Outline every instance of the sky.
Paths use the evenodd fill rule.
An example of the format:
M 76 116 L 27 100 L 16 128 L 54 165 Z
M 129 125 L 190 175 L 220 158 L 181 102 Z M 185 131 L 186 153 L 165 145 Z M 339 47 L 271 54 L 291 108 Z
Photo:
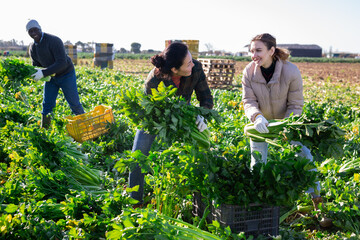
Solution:
M 360 53 L 360 0 L 213 0 L 103 0 L 99 1 L 85 0 L 64 0 L 60 1 L 44 0 L 5 0 L 0 3 L 0 40 L 8 41 L 14 39 L 29 44 L 32 40 L 27 33 L 25 27 L 29 19 L 37 19 L 43 31 L 60 37 L 64 42 L 69 40 L 73 44 L 78 41 L 86 42 L 113 43 L 115 49 L 123 48 L 130 50 L 131 43 L 136 42 L 141 43 L 141 50 L 153 49 L 162 51 L 165 46 L 165 40 L 199 40 L 199 51 L 207 50 L 207 45 L 211 45 L 214 50 L 222 50 L 235 53 L 247 50 L 244 48 L 256 34 L 271 33 L 276 39 L 278 44 L 316 44 L 323 48 L 323 52 L 335 51 L 355 53 Z

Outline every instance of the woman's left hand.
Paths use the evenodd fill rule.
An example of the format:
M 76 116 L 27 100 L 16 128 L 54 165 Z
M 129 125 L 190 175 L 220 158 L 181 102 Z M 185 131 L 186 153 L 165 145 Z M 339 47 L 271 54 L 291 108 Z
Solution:
M 200 115 L 198 115 L 196 121 L 197 127 L 200 132 L 203 132 L 207 127 L 207 125 L 204 120 L 204 117 Z

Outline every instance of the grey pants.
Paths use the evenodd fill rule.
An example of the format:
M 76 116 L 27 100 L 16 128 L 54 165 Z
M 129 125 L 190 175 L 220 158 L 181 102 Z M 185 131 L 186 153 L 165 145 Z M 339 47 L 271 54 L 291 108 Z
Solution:
M 261 160 L 259 161 L 266 163 L 267 161 L 268 143 L 264 142 L 255 142 L 251 140 L 250 139 L 251 155 L 251 159 L 250 168 L 252 169 L 255 164 L 256 164 L 258 160 L 257 161 L 255 157 L 254 158 L 255 152 L 257 152 L 261 154 Z M 289 142 L 293 145 L 298 146 L 302 146 L 301 150 L 297 155 L 308 159 L 312 161 L 313 161 L 313 157 L 309 149 L 300 142 L 296 141 Z M 309 188 L 306 192 L 306 193 L 310 193 L 313 197 L 316 197 L 320 191 L 320 184 L 317 180 L 316 185 L 316 190 L 312 187 Z M 317 171 L 316 167 L 315 169 L 309 170 L 312 171 Z M 316 192 L 317 194 L 314 193 Z

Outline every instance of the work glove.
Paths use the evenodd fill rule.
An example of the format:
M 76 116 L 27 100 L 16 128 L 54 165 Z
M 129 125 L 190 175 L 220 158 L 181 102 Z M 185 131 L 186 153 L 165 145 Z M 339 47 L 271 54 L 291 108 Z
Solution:
M 261 114 L 259 115 L 255 118 L 254 126 L 256 130 L 260 133 L 269 133 L 269 131 L 267 127 L 268 123 L 268 122 L 265 117 L 264 118 Z
M 44 77 L 43 73 L 41 69 L 35 68 L 37 71 L 37 72 L 30 76 L 34 78 L 33 79 L 37 81 Z
M 196 121 L 197 127 L 200 132 L 203 132 L 207 127 L 207 125 L 204 120 L 204 117 L 200 115 L 198 115 Z

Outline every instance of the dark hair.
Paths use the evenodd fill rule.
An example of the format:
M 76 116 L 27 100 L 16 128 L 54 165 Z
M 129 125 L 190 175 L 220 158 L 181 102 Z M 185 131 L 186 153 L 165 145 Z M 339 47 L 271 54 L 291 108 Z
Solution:
M 183 62 L 187 55 L 188 51 L 188 46 L 181 42 L 174 42 L 170 44 L 169 44 L 162 53 L 155 55 L 151 58 L 151 63 L 156 67 L 158 71 L 156 72 L 167 75 L 171 75 L 172 73 L 171 69 L 174 67 L 178 69 L 182 66 Z
M 288 59 L 290 54 L 288 50 L 286 49 L 276 47 L 276 38 L 271 35 L 267 33 L 263 33 L 256 36 L 251 40 L 251 42 L 256 41 L 258 41 L 256 40 L 263 42 L 267 47 L 269 51 L 273 46 L 275 48 L 275 52 L 274 53 L 273 58 L 277 58 L 276 57 L 282 60 L 286 60 Z

